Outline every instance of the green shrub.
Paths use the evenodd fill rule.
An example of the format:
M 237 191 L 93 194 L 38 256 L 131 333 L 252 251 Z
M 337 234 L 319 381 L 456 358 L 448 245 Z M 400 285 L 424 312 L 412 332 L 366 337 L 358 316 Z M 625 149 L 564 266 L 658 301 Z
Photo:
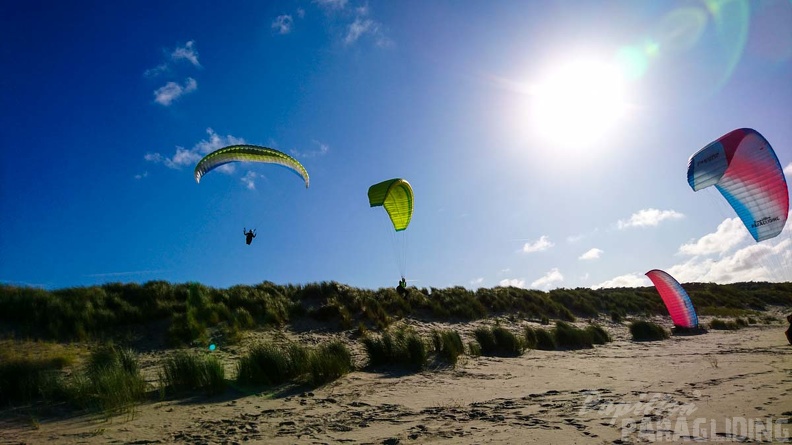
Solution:
M 555 339 L 553 335 L 550 331 L 543 329 L 539 328 L 534 330 L 536 337 L 536 349 L 541 350 L 556 350 L 556 343 Z
M 434 348 L 439 357 L 452 365 L 456 365 L 459 355 L 464 354 L 464 345 L 458 332 L 451 330 L 435 330 L 433 333 Z
M 59 398 L 64 392 L 64 384 L 60 372 L 64 365 L 59 359 L 52 357 L 33 358 L 11 357 L 5 357 L 0 363 L 0 401 L 0 405 L 7 403 L 27 403 L 38 400 L 50 400 Z
M 309 368 L 309 351 L 301 345 L 290 343 L 285 346 L 271 343 L 261 343 L 252 347 L 248 353 L 240 359 L 237 369 L 237 381 L 241 384 L 264 385 L 279 385 L 307 372 Z
M 612 341 L 611 337 L 604 328 L 598 325 L 594 324 L 586 327 L 585 330 L 587 332 L 593 343 L 593 344 L 602 345 Z
M 160 379 L 163 390 L 178 393 L 195 390 L 203 390 L 210 394 L 215 394 L 223 391 L 226 387 L 224 366 L 215 356 L 209 356 L 179 351 L 165 360 L 161 374 Z
M 145 399 L 147 383 L 140 373 L 137 358 L 132 350 L 106 346 L 98 349 L 91 354 L 85 370 L 74 374 L 68 385 L 68 398 L 74 404 L 83 408 L 100 411 L 108 415 L 132 411 L 136 405 Z
M 710 328 L 714 330 L 737 330 L 741 328 L 741 325 L 734 321 L 727 321 L 715 318 L 710 323 Z
M 563 349 L 584 349 L 593 348 L 593 341 L 588 332 L 583 330 L 562 321 L 558 321 L 553 331 L 553 335 L 555 339 L 557 347 Z
M 651 322 L 638 320 L 631 323 L 629 327 L 632 338 L 635 341 L 654 341 L 667 339 L 670 335 L 663 327 Z
M 480 344 L 476 341 L 472 341 L 468 342 L 468 354 L 473 357 L 477 357 L 482 355 L 482 352 Z
M 474 332 L 476 339 L 481 347 L 481 354 L 487 356 L 518 356 L 522 354 L 525 348 L 523 340 L 504 327 L 500 326 L 496 326 L 491 328 L 485 327 L 479 327 Z
M 310 384 L 317 386 L 333 381 L 352 371 L 354 367 L 351 353 L 344 343 L 336 340 L 319 346 L 315 350 L 311 351 L 309 363 L 310 371 Z
M 538 341 L 536 331 L 532 327 L 526 326 L 524 331 L 525 337 L 525 347 L 528 349 L 537 349 L 537 343 Z
M 428 351 L 426 345 L 418 334 L 409 329 L 401 329 L 394 332 L 387 331 L 378 337 L 368 335 L 363 338 L 363 342 L 369 359 L 369 366 L 392 365 L 397 365 L 404 366 L 415 369 L 423 369 L 426 365 L 428 361 Z
M 497 349 L 497 345 L 496 340 L 491 328 L 483 326 L 475 329 L 474 334 L 476 340 L 480 346 L 482 356 L 483 355 L 493 355 Z

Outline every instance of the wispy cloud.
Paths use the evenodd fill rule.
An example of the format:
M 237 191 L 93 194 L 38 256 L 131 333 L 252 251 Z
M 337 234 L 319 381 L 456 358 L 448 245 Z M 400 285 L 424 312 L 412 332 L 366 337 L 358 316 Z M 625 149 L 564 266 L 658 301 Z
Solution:
M 201 66 L 198 60 L 198 53 L 195 47 L 195 42 L 191 40 L 187 42 L 184 46 L 175 48 L 171 54 L 171 59 L 176 62 L 183 60 L 190 62 L 194 66 L 200 68 Z
M 694 242 L 680 246 L 678 253 L 686 255 L 701 255 L 722 254 L 732 249 L 744 241 L 748 238 L 748 233 L 740 219 L 736 217 L 724 220 L 718 227 L 715 233 L 711 233 L 704 236 Z
M 137 174 L 133 177 L 138 180 L 148 177 L 148 171 L 145 171 L 141 174 Z
M 499 282 L 499 285 L 503 287 L 507 287 L 512 286 L 510 287 L 524 288 L 525 286 L 525 281 L 522 279 L 504 279 Z
M 255 190 L 255 179 L 261 175 L 257 175 L 255 172 L 249 171 L 248 171 L 245 176 L 241 178 L 241 182 L 245 183 L 247 189 L 251 190 Z
M 581 255 L 578 259 L 583 260 L 590 260 L 599 259 L 602 254 L 604 251 L 598 248 L 593 248 Z
M 530 286 L 533 288 L 542 289 L 546 289 L 550 287 L 556 283 L 562 282 L 564 279 L 558 268 L 553 268 L 540 278 L 532 282 Z
M 484 280 L 483 276 L 470 281 L 470 283 L 472 286 L 479 287 L 483 284 Z
M 783 170 L 784 174 L 789 177 L 792 177 L 792 162 L 790 162 Z
M 372 19 L 366 18 L 356 17 L 353 23 L 350 24 L 347 29 L 347 33 L 344 39 L 345 44 L 349 45 L 357 41 L 363 34 L 370 33 L 375 34 L 379 32 L 379 24 Z
M 195 79 L 188 77 L 183 85 L 173 82 L 169 82 L 165 85 L 154 91 L 155 101 L 156 102 L 164 106 L 170 106 L 175 101 L 185 94 L 187 94 L 197 90 L 197 83 Z
M 282 35 L 290 33 L 293 25 L 293 19 L 291 15 L 286 14 L 278 16 L 271 24 L 271 28 L 277 32 L 277 33 Z
M 192 40 L 187 42 L 184 46 L 178 46 L 174 49 L 168 52 L 166 50 L 166 60 L 155 67 L 147 70 L 144 72 L 144 76 L 150 78 L 158 76 L 172 71 L 172 64 L 182 61 L 186 61 L 195 67 L 200 68 L 202 67 L 198 59 L 198 53 L 195 47 L 195 42 Z
M 634 227 L 652 227 L 657 226 L 662 222 L 666 220 L 676 220 L 684 218 L 684 215 L 673 210 L 661 210 L 650 208 L 641 210 L 634 214 L 627 220 L 619 220 L 617 223 L 618 228 L 622 229 Z
M 553 242 L 549 241 L 548 236 L 542 235 L 539 239 L 534 242 L 525 243 L 522 249 L 523 253 L 532 253 L 537 252 L 544 251 L 554 246 Z
M 144 159 L 149 162 L 156 163 L 161 163 L 167 167 L 174 169 L 180 169 L 181 167 L 194 165 L 206 154 L 228 145 L 241 144 L 245 143 L 244 139 L 235 137 L 231 135 L 220 136 L 212 129 L 208 127 L 207 132 L 210 138 L 199 141 L 192 148 L 188 149 L 177 145 L 175 155 L 168 157 L 156 152 L 144 154 Z M 234 171 L 233 164 L 227 164 L 217 168 L 218 171 L 229 173 Z
M 630 274 L 625 274 L 592 286 L 593 289 L 606 288 L 631 287 L 644 287 L 652 284 L 651 282 L 645 275 L 632 273 Z
M 319 156 L 323 156 L 329 152 L 329 147 L 328 145 L 314 139 L 313 143 L 318 147 L 313 150 L 304 151 L 300 151 L 296 149 L 292 149 L 291 152 L 293 156 L 301 158 L 311 158 Z

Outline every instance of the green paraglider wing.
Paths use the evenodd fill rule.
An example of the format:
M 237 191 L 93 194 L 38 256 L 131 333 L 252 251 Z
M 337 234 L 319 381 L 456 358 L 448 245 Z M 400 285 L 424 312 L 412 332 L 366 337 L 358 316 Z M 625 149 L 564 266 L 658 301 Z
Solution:
M 196 182 L 200 182 L 201 177 L 210 171 L 222 165 L 232 162 L 256 162 L 276 164 L 286 167 L 298 175 L 304 180 L 306 188 L 309 186 L 309 176 L 302 164 L 292 157 L 277 150 L 261 146 L 251 145 L 232 145 L 217 150 L 208 154 L 196 165 L 194 173 Z
M 369 202 L 371 207 L 383 206 L 387 212 L 396 231 L 402 231 L 406 229 L 410 222 L 412 216 L 414 199 L 413 191 L 410 185 L 406 180 L 397 178 L 381 182 L 370 187 L 368 191 Z

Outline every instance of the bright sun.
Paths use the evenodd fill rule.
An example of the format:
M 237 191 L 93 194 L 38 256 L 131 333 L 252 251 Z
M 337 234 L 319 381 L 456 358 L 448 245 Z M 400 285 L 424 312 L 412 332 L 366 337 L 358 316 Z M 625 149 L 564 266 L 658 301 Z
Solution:
M 615 125 L 625 112 L 624 80 L 621 72 L 616 66 L 593 60 L 580 59 L 553 67 L 540 82 L 531 88 L 532 104 L 531 112 L 534 132 L 547 141 L 561 146 L 582 148 L 597 141 Z

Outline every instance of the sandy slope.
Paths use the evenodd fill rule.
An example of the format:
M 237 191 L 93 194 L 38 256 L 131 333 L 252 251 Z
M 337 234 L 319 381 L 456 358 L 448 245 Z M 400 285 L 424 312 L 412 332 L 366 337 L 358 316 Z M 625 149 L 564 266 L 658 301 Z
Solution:
M 792 435 L 792 424 L 769 424 L 773 434 L 762 436 L 762 425 L 792 416 L 792 351 L 780 325 L 751 327 L 735 332 L 713 331 L 703 336 L 675 337 L 663 342 L 635 343 L 628 340 L 625 326 L 609 327 L 617 341 L 593 350 L 558 352 L 530 351 L 518 358 L 466 358 L 454 369 L 432 370 L 416 374 L 379 374 L 359 371 L 311 392 L 290 388 L 275 394 L 249 395 L 233 390 L 221 397 L 151 403 L 140 407 L 133 418 L 118 417 L 108 420 L 83 417 L 40 422 L 37 429 L 18 419 L 0 419 L 0 443 L 194 443 L 198 444 L 245 443 L 289 444 L 296 443 L 341 443 L 400 444 L 420 443 L 499 444 L 530 443 L 634 443 L 652 441 L 771 439 L 776 443 Z

